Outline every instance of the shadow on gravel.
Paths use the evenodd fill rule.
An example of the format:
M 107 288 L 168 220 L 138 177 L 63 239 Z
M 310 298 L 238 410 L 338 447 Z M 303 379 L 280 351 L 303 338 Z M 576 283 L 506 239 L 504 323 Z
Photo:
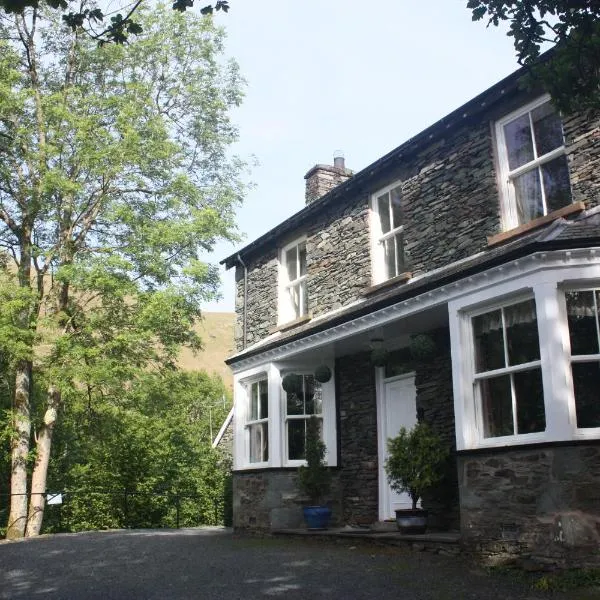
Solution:
M 535 592 L 522 582 L 508 576 L 487 573 L 461 558 L 349 542 L 335 543 L 311 540 L 295 540 L 238 536 L 225 529 L 209 528 L 205 529 L 116 531 L 44 536 L 36 539 L 0 544 L 0 599 L 86 599 L 168 600 L 195 599 L 210 600 L 268 598 L 369 600 L 391 598 L 405 600 L 524 600 L 581 598 L 585 597 Z

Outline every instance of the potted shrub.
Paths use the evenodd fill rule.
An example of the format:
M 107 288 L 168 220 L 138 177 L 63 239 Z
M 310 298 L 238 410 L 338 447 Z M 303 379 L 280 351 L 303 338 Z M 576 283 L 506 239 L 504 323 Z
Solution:
M 427 489 L 439 483 L 443 476 L 443 465 L 447 458 L 449 452 L 440 438 L 424 421 L 419 421 L 411 431 L 402 427 L 397 436 L 388 440 L 388 457 L 385 464 L 386 473 L 391 487 L 399 493 L 408 493 L 412 502 L 412 509 L 396 510 L 396 519 L 399 530 L 404 533 L 424 533 L 427 525 L 427 511 L 417 508 L 417 503 Z
M 303 507 L 304 518 L 308 529 L 327 529 L 331 516 L 331 509 L 323 504 L 324 496 L 329 492 L 331 481 L 331 475 L 325 463 L 326 446 L 320 437 L 319 419 L 312 415 L 307 423 L 305 450 L 306 466 L 301 466 L 298 471 L 298 484 L 301 492 L 310 499 L 311 504 Z

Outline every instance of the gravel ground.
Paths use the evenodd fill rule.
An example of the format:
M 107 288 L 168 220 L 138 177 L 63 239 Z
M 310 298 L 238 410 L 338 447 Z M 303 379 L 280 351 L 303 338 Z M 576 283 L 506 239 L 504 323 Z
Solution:
M 490 574 L 458 558 L 350 542 L 336 543 L 329 541 L 240 537 L 225 529 L 208 529 L 119 531 L 43 536 L 37 539 L 0 543 L 0 598 L 5 599 L 174 599 L 230 600 L 261 598 L 309 599 L 316 598 L 426 600 L 489 600 L 581 599 L 598 597 L 580 592 L 553 594 L 532 591 L 518 579 L 505 574 Z

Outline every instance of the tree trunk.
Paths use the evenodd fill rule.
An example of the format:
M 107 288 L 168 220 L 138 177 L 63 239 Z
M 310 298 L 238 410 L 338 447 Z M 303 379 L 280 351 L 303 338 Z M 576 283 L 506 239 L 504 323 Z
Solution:
M 15 381 L 16 383 L 13 420 L 14 434 L 11 449 L 11 456 L 12 464 L 10 494 L 10 510 L 7 527 L 6 539 L 13 539 L 22 538 L 25 533 L 27 518 L 27 460 L 29 449 L 31 427 L 30 418 L 30 377 L 31 363 L 27 361 L 18 361 Z
M 36 447 L 38 452 L 32 475 L 31 490 L 31 497 L 29 507 L 29 513 L 26 533 L 26 537 L 33 537 L 39 535 L 42 527 L 45 504 L 45 498 L 48 469 L 54 425 L 56 421 L 58 408 L 60 401 L 60 392 L 55 386 L 49 386 L 47 406 L 42 427 L 38 435 Z

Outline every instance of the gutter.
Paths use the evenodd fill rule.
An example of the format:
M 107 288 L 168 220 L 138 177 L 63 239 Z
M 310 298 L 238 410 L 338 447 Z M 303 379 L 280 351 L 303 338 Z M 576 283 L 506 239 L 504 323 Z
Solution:
M 242 349 L 245 349 L 247 346 L 247 311 L 248 289 L 248 271 L 247 266 L 244 262 L 239 253 L 237 255 L 237 260 L 244 270 L 244 294 L 243 317 L 243 328 Z
M 380 298 L 360 305 L 354 309 L 328 320 L 324 320 L 313 327 L 302 330 L 293 335 L 275 340 L 250 351 L 242 355 L 236 355 L 225 360 L 228 366 L 284 345 L 349 321 L 375 311 L 449 284 L 464 278 L 537 252 L 597 247 L 599 242 L 598 235 L 590 238 L 555 240 L 543 242 L 537 240 L 509 251 L 448 275 L 443 275 L 427 280 L 407 290 L 397 289 L 393 294 L 391 290 Z

